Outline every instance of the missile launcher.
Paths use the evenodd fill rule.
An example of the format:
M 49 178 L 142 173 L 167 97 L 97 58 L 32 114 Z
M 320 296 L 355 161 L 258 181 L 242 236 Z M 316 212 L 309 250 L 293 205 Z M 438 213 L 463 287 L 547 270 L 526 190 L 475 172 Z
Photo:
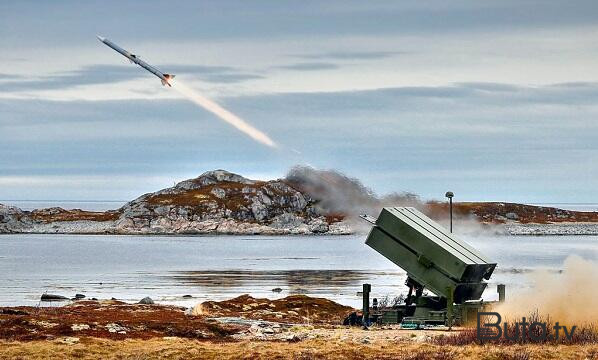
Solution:
M 485 280 L 489 280 L 496 266 L 494 262 L 416 209 L 411 207 L 385 207 L 381 212 L 377 219 L 361 216 L 373 225 L 365 243 L 392 262 L 407 272 L 406 284 L 410 289 L 404 305 L 397 310 L 397 316 L 391 315 L 385 317 L 401 319 L 403 323 L 410 321 L 433 324 L 446 323 L 450 326 L 454 321 L 463 322 L 473 310 L 482 306 L 481 296 L 487 285 Z M 431 292 L 436 296 L 423 296 L 424 288 Z

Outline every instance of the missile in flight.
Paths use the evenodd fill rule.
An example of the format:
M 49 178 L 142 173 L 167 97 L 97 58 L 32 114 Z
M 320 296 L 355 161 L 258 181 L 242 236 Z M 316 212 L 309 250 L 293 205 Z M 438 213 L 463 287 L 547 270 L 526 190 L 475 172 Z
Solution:
M 175 77 L 175 75 L 163 73 L 154 67 L 141 60 L 137 55 L 133 54 L 128 51 L 123 49 L 111 41 L 101 36 L 96 37 L 103 43 L 117 52 L 124 56 L 132 63 L 136 64 L 145 69 L 156 76 L 161 79 L 162 85 L 165 85 L 172 86 L 169 81 Z

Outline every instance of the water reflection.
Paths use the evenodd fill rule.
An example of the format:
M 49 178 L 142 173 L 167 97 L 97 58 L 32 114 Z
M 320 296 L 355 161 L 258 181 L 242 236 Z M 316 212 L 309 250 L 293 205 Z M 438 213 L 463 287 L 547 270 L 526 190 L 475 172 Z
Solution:
M 159 302 L 191 306 L 202 300 L 221 300 L 248 293 L 256 297 L 276 298 L 299 293 L 327 298 L 352 306 L 360 306 L 361 298 L 356 294 L 366 282 L 372 284 L 373 297 L 394 296 L 406 292 L 404 271 L 364 244 L 362 235 L 346 236 L 204 236 L 200 237 L 58 235 L 20 234 L 0 236 L 0 294 L 0 305 L 36 305 L 43 292 L 72 296 L 76 293 L 85 293 L 88 297 L 107 298 L 113 297 L 134 302 L 148 295 Z M 507 283 L 507 294 L 515 293 L 516 288 L 527 287 L 529 273 L 537 269 L 561 270 L 564 260 L 571 255 L 578 255 L 590 260 L 598 260 L 598 236 L 552 236 L 538 237 L 505 236 L 501 237 L 474 237 L 464 239 L 498 264 L 484 295 L 485 300 L 496 300 L 496 283 Z M 182 298 L 186 294 L 193 295 L 192 299 Z M 281 292 L 272 292 L 273 288 L 281 288 Z
M 291 294 L 304 293 L 313 293 L 336 292 L 346 288 L 359 289 L 362 283 L 366 282 L 378 277 L 396 276 L 396 281 L 400 284 L 402 277 L 400 273 L 392 273 L 381 271 L 337 270 L 264 270 L 260 271 L 240 270 L 227 270 L 225 271 L 180 271 L 166 277 L 184 284 L 211 290 L 226 288 L 237 288 L 254 289 L 258 287 L 273 289 L 279 287 Z

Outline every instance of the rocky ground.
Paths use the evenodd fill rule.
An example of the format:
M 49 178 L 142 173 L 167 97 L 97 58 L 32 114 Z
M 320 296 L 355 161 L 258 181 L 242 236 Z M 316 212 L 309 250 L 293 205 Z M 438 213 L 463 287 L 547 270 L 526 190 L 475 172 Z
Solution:
M 345 220 L 357 217 L 356 211 L 369 210 L 374 216 L 380 207 L 392 205 L 373 199 L 369 192 L 356 197 L 355 192 L 364 191 L 360 185 L 341 192 L 344 184 L 328 181 L 326 191 L 322 191 L 318 183 L 303 184 L 296 179 L 283 179 L 267 181 L 251 180 L 223 170 L 208 171 L 197 178 L 183 181 L 170 188 L 143 195 L 116 210 L 99 212 L 53 208 L 24 211 L 15 207 L 0 205 L 0 233 L 68 233 L 91 234 L 349 234 L 355 231 L 355 224 Z M 582 212 L 519 204 L 491 202 L 480 203 L 464 202 L 454 204 L 455 221 L 472 221 L 492 228 L 494 232 L 521 235 L 536 235 L 553 234 L 557 235 L 598 234 L 598 212 Z M 415 206 L 435 219 L 445 219 L 448 212 L 447 203 L 433 201 L 424 203 L 412 197 L 398 198 L 396 205 L 404 205 L 401 201 L 409 201 L 409 206 Z
M 342 324 L 343 319 L 355 310 L 326 299 L 295 295 L 276 300 L 254 298 L 248 295 L 243 295 L 236 298 L 220 302 L 209 301 L 199 304 L 192 309 L 186 309 L 181 307 L 152 304 L 149 298 L 144 299 L 145 304 L 130 304 L 115 300 L 76 300 L 64 306 L 22 307 L 8 307 L 0 308 L 0 339 L 10 341 L 54 340 L 61 339 L 67 342 L 78 342 L 81 337 L 91 337 L 121 340 L 135 338 L 145 339 L 169 336 L 193 339 L 229 340 L 256 339 L 266 340 L 297 341 L 314 336 L 307 334 L 316 327 L 321 328 L 330 328 Z
M 0 359 L 84 358 L 88 359 L 340 359 L 598 359 L 598 343 L 591 341 L 565 345 L 557 344 L 495 344 L 479 345 L 471 342 L 451 339 L 469 339 L 459 335 L 466 333 L 468 329 L 404 330 L 395 326 L 373 327 L 368 330 L 340 325 L 342 320 L 352 309 L 325 299 L 296 296 L 278 300 L 258 299 L 246 295 L 222 302 L 204 302 L 191 310 L 177 307 L 149 304 L 127 304 L 116 301 L 98 301 L 80 300 L 63 307 L 20 307 L 0 308 Z

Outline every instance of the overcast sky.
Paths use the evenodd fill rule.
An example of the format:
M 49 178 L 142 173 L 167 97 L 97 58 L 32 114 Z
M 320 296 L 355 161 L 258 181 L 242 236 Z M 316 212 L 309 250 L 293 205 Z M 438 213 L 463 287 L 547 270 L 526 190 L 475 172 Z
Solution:
M 525 202 L 598 202 L 598 4 L 594 1 L 402 1 L 239 1 L 2 1 L 0 5 L 0 199 L 127 200 L 220 167 L 252 178 L 281 178 L 294 163 L 336 169 L 361 180 L 379 194 L 395 191 L 412 191 L 426 198 L 441 198 L 446 190 L 454 191 L 458 200 L 491 200 Z M 96 34 L 109 39 L 218 102 L 273 138 L 281 146 L 276 151 L 261 145 L 160 84 L 159 80 L 100 43 Z

